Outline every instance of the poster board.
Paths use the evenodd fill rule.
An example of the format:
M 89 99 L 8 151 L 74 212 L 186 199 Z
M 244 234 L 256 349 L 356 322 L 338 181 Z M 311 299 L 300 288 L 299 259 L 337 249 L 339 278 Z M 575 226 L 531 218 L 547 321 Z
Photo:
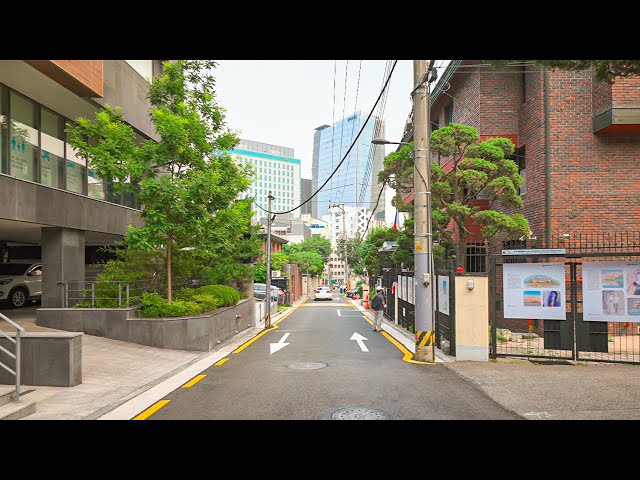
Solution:
M 505 318 L 566 320 L 565 294 L 565 263 L 509 263 L 503 265 L 503 300 Z
M 446 315 L 449 315 L 449 292 L 450 284 L 448 276 L 438 275 L 438 311 Z
M 640 262 L 584 262 L 582 266 L 583 320 L 588 321 L 631 322 L 640 322 Z

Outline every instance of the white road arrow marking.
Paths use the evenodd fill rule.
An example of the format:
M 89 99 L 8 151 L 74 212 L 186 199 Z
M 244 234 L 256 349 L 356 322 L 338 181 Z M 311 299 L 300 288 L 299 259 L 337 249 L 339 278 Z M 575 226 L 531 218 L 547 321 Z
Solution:
M 282 338 L 276 343 L 270 343 L 270 354 L 272 354 L 283 348 L 288 345 L 290 344 L 288 343 L 284 343 L 286 339 L 290 334 L 290 332 L 284 334 Z
M 363 352 L 367 352 L 369 351 L 365 344 L 364 344 L 363 340 L 367 340 L 367 338 L 363 336 L 356 332 L 354 332 L 354 333 L 350 339 L 350 340 L 354 340 L 356 341 Z
M 337 313 L 338 314 L 336 315 L 341 316 L 340 310 L 338 308 Z

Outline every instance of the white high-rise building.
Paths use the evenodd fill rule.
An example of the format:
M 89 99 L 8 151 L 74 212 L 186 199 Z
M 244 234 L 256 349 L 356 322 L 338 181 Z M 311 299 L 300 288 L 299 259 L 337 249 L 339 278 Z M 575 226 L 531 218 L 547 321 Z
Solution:
M 241 139 L 238 147 L 229 151 L 240 163 L 253 165 L 256 174 L 256 178 L 244 195 L 256 198 L 253 207 L 258 219 L 266 216 L 264 211 L 257 206 L 258 205 L 266 210 L 268 206 L 268 194 L 270 190 L 274 198 L 272 206 L 273 211 L 287 211 L 301 204 L 301 160 L 294 158 L 294 148 L 279 146 L 249 140 Z M 300 216 L 300 208 L 296 208 L 291 214 L 294 218 Z

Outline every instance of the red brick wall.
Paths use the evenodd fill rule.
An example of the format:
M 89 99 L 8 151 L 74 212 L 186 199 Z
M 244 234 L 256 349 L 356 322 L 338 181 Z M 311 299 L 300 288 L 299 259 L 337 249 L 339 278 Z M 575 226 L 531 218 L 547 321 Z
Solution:
M 617 135 L 593 135 L 592 130 L 592 118 L 591 97 L 593 84 L 590 72 L 569 72 L 557 71 L 549 74 L 550 97 L 551 147 L 552 230 L 560 229 L 570 233 L 584 233 L 638 231 L 640 227 L 637 210 L 639 204 L 638 195 L 640 188 L 640 140 L 639 134 Z M 624 81 L 625 88 L 630 88 L 628 82 Z M 614 105 L 616 105 L 614 88 Z
M 612 105 L 615 108 L 640 108 L 640 77 L 618 78 L 611 87 Z
M 525 146 L 526 152 L 526 192 L 523 196 L 524 207 L 517 211 L 525 216 L 529 222 L 533 235 L 540 239 L 545 237 L 545 146 L 544 139 L 545 134 L 544 115 L 544 89 L 542 69 L 535 67 L 527 67 L 525 78 L 526 101 L 521 104 L 518 121 L 519 127 L 518 135 L 519 143 L 518 147 Z M 507 213 L 516 213 L 515 209 L 506 209 Z
M 597 116 L 612 108 L 612 96 L 611 85 L 606 82 L 598 81 L 594 78 L 592 84 L 592 113 L 593 117 Z
M 510 67 L 512 68 L 501 68 L 497 71 L 486 68 L 480 72 L 481 91 L 480 104 L 481 119 L 478 131 L 481 135 L 499 135 L 504 136 L 518 134 L 518 113 L 522 103 L 522 79 L 523 75 L 520 68 Z

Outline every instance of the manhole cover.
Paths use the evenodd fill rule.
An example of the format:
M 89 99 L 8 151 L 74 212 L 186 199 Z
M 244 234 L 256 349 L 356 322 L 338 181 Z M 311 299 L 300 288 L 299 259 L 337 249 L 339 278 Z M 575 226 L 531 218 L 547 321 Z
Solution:
M 353 408 L 345 408 L 337 411 L 332 414 L 332 419 L 337 420 L 385 420 L 389 419 L 387 414 L 378 410 L 367 408 L 357 407 Z
M 288 365 L 288 368 L 292 369 L 309 370 L 318 369 L 323 368 L 327 366 L 327 364 L 318 362 L 299 362 L 297 363 L 293 363 Z

